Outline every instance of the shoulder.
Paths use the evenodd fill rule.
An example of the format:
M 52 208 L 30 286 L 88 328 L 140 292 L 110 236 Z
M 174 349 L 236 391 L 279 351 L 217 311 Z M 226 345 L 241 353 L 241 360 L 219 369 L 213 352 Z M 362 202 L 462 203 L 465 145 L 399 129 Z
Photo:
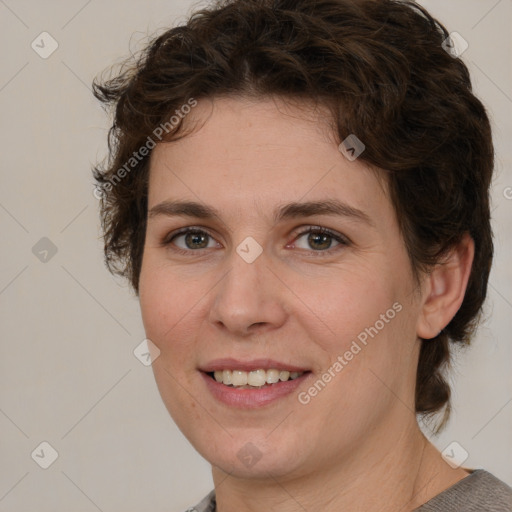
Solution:
M 445 512 L 449 510 L 453 512 L 512 512 L 512 488 L 487 471 L 481 469 L 473 471 L 470 475 L 433 498 L 416 510 L 418 512 Z M 215 492 L 213 489 L 202 501 L 184 512 L 216 512 Z
M 439 512 L 449 510 L 453 511 L 476 512 L 512 512 L 512 488 L 484 469 L 475 470 L 468 476 L 430 500 L 415 511 L 420 512 Z
M 200 503 L 192 507 L 189 507 L 185 512 L 216 512 L 215 492 L 213 489 L 209 494 L 202 499 Z

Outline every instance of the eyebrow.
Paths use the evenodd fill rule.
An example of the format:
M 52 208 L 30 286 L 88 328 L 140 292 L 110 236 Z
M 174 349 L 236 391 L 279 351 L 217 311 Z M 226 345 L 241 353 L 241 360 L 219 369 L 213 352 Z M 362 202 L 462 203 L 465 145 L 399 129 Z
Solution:
M 327 199 L 322 201 L 298 202 L 293 202 L 281 205 L 274 210 L 273 219 L 275 223 L 285 220 L 300 218 L 310 217 L 318 215 L 327 215 L 344 217 L 367 224 L 374 227 L 374 223 L 368 215 L 363 211 L 338 200 Z M 152 218 L 160 215 L 167 216 L 181 216 L 192 217 L 202 219 L 215 219 L 222 222 L 221 216 L 218 210 L 210 206 L 193 201 L 164 201 L 156 205 L 149 210 L 149 217 Z

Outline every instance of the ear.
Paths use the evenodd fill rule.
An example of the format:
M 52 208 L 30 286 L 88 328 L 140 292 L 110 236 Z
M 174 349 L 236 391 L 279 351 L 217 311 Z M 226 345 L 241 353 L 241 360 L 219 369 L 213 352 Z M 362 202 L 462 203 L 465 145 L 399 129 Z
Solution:
M 459 310 L 464 298 L 474 256 L 474 241 L 467 232 L 461 240 L 438 265 L 436 265 L 430 274 L 426 276 L 424 284 L 423 302 L 417 325 L 417 336 L 424 339 L 430 339 L 436 337 L 448 324 Z

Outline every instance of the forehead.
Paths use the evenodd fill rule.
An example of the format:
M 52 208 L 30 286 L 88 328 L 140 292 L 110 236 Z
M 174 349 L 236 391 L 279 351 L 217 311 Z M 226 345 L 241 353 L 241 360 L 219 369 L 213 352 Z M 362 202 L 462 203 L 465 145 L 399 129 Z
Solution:
M 244 211 L 265 212 L 273 205 L 287 201 L 320 201 L 327 198 L 337 198 L 376 217 L 391 213 L 391 206 L 383 179 L 379 178 L 379 171 L 372 169 L 361 160 L 349 161 L 340 153 L 329 112 L 324 108 L 305 103 L 296 104 L 277 98 L 252 100 L 244 98 L 217 98 L 199 101 L 184 120 L 185 136 L 175 141 L 158 144 L 152 154 L 150 164 L 149 208 L 164 200 L 181 198 L 218 205 L 222 209 L 230 208 L 238 212 Z

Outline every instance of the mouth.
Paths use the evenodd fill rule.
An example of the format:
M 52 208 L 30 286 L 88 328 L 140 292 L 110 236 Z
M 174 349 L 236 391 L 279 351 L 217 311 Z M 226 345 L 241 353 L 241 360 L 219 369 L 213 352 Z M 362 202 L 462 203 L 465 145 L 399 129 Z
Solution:
M 270 369 L 258 369 L 250 371 L 228 369 L 211 372 L 207 372 L 208 376 L 216 381 L 216 382 L 235 389 L 260 389 L 266 387 L 273 386 L 282 382 L 292 381 L 309 372 L 301 371 L 280 370 L 272 368 Z
M 211 362 L 209 365 L 199 369 L 208 390 L 215 399 L 231 407 L 251 409 L 260 407 L 283 399 L 288 395 L 292 394 L 312 373 L 309 369 L 267 359 L 254 360 L 250 362 L 244 362 L 232 359 L 224 359 Z

